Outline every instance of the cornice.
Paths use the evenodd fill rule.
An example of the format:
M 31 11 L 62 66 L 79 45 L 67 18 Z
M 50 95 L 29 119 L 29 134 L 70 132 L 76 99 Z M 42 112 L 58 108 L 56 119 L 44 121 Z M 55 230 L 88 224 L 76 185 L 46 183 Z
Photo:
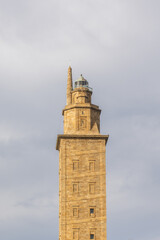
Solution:
M 84 103 L 86 104 L 71 104 L 66 106 L 62 111 L 62 115 L 64 115 L 64 111 L 66 111 L 70 109 L 77 108 L 88 108 L 96 110 L 100 112 L 101 112 L 101 108 L 100 110 L 99 107 L 96 105 L 88 103 Z
M 56 150 L 59 150 L 59 147 L 61 139 L 97 139 L 95 140 L 99 139 L 103 139 L 105 140 L 105 144 L 107 143 L 109 136 L 110 135 L 80 135 L 76 134 L 78 135 L 70 134 L 61 134 L 57 135 L 57 137 Z

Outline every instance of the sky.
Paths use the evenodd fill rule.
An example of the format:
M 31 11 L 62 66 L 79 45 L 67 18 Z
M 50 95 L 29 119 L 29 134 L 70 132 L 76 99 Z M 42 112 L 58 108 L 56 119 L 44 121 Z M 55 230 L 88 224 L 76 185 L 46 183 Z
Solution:
M 61 0 L 57 1 L 19 0 L 0 0 L 0 240 L 54 240 L 58 238 L 58 153 L 55 149 L 57 134 L 63 134 L 63 123 L 62 110 L 66 103 L 67 68 L 71 64 L 73 71 L 73 80 L 77 79 L 81 73 L 88 81 L 93 90 L 92 102 L 102 108 L 101 121 L 101 134 L 110 134 L 106 149 L 107 177 L 107 230 L 108 240 L 160 240 L 160 234 L 160 143 L 160 113 L 159 109 L 160 101 L 160 32 L 159 28 L 160 18 L 160 0 Z

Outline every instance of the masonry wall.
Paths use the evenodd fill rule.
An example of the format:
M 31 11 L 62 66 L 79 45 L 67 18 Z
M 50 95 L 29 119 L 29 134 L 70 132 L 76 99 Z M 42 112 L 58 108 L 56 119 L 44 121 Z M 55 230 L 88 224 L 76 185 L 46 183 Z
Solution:
M 72 105 L 66 109 L 64 109 L 64 133 L 67 134 L 99 134 L 100 132 L 100 114 L 101 110 L 98 107 L 98 106 L 85 103 L 86 104 L 73 105 L 75 106 Z
M 93 139 L 92 137 L 89 139 L 83 139 L 79 138 L 73 139 L 61 139 L 59 149 L 60 153 L 59 154 L 59 239 L 62 240 L 88 240 L 86 239 L 106 240 L 106 175 L 105 152 L 105 139 Z

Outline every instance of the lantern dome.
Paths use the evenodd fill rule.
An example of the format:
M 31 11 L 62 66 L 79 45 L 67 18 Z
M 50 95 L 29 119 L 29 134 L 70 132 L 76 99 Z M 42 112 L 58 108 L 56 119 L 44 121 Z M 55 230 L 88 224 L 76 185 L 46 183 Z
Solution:
M 78 88 L 83 87 L 88 89 L 91 90 L 91 88 L 89 88 L 89 84 L 87 80 L 82 76 L 82 73 L 79 78 L 75 81 L 74 88 Z

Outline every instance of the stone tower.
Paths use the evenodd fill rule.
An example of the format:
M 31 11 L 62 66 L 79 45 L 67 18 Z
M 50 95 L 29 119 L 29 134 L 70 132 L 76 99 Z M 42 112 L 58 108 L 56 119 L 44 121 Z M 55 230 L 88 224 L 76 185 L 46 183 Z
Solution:
M 56 149 L 59 150 L 59 240 L 88 240 L 92 239 L 101 240 L 106 240 L 106 163 L 105 159 L 106 145 L 108 139 L 108 135 L 100 135 L 100 115 L 101 111 L 98 106 L 92 104 L 91 101 L 92 89 L 89 88 L 88 81 L 81 76 L 75 83 L 74 89 L 72 85 L 72 70 L 70 66 L 68 70 L 67 93 L 67 104 L 63 110 L 62 113 L 64 117 L 64 134 L 57 136 L 57 142 Z

